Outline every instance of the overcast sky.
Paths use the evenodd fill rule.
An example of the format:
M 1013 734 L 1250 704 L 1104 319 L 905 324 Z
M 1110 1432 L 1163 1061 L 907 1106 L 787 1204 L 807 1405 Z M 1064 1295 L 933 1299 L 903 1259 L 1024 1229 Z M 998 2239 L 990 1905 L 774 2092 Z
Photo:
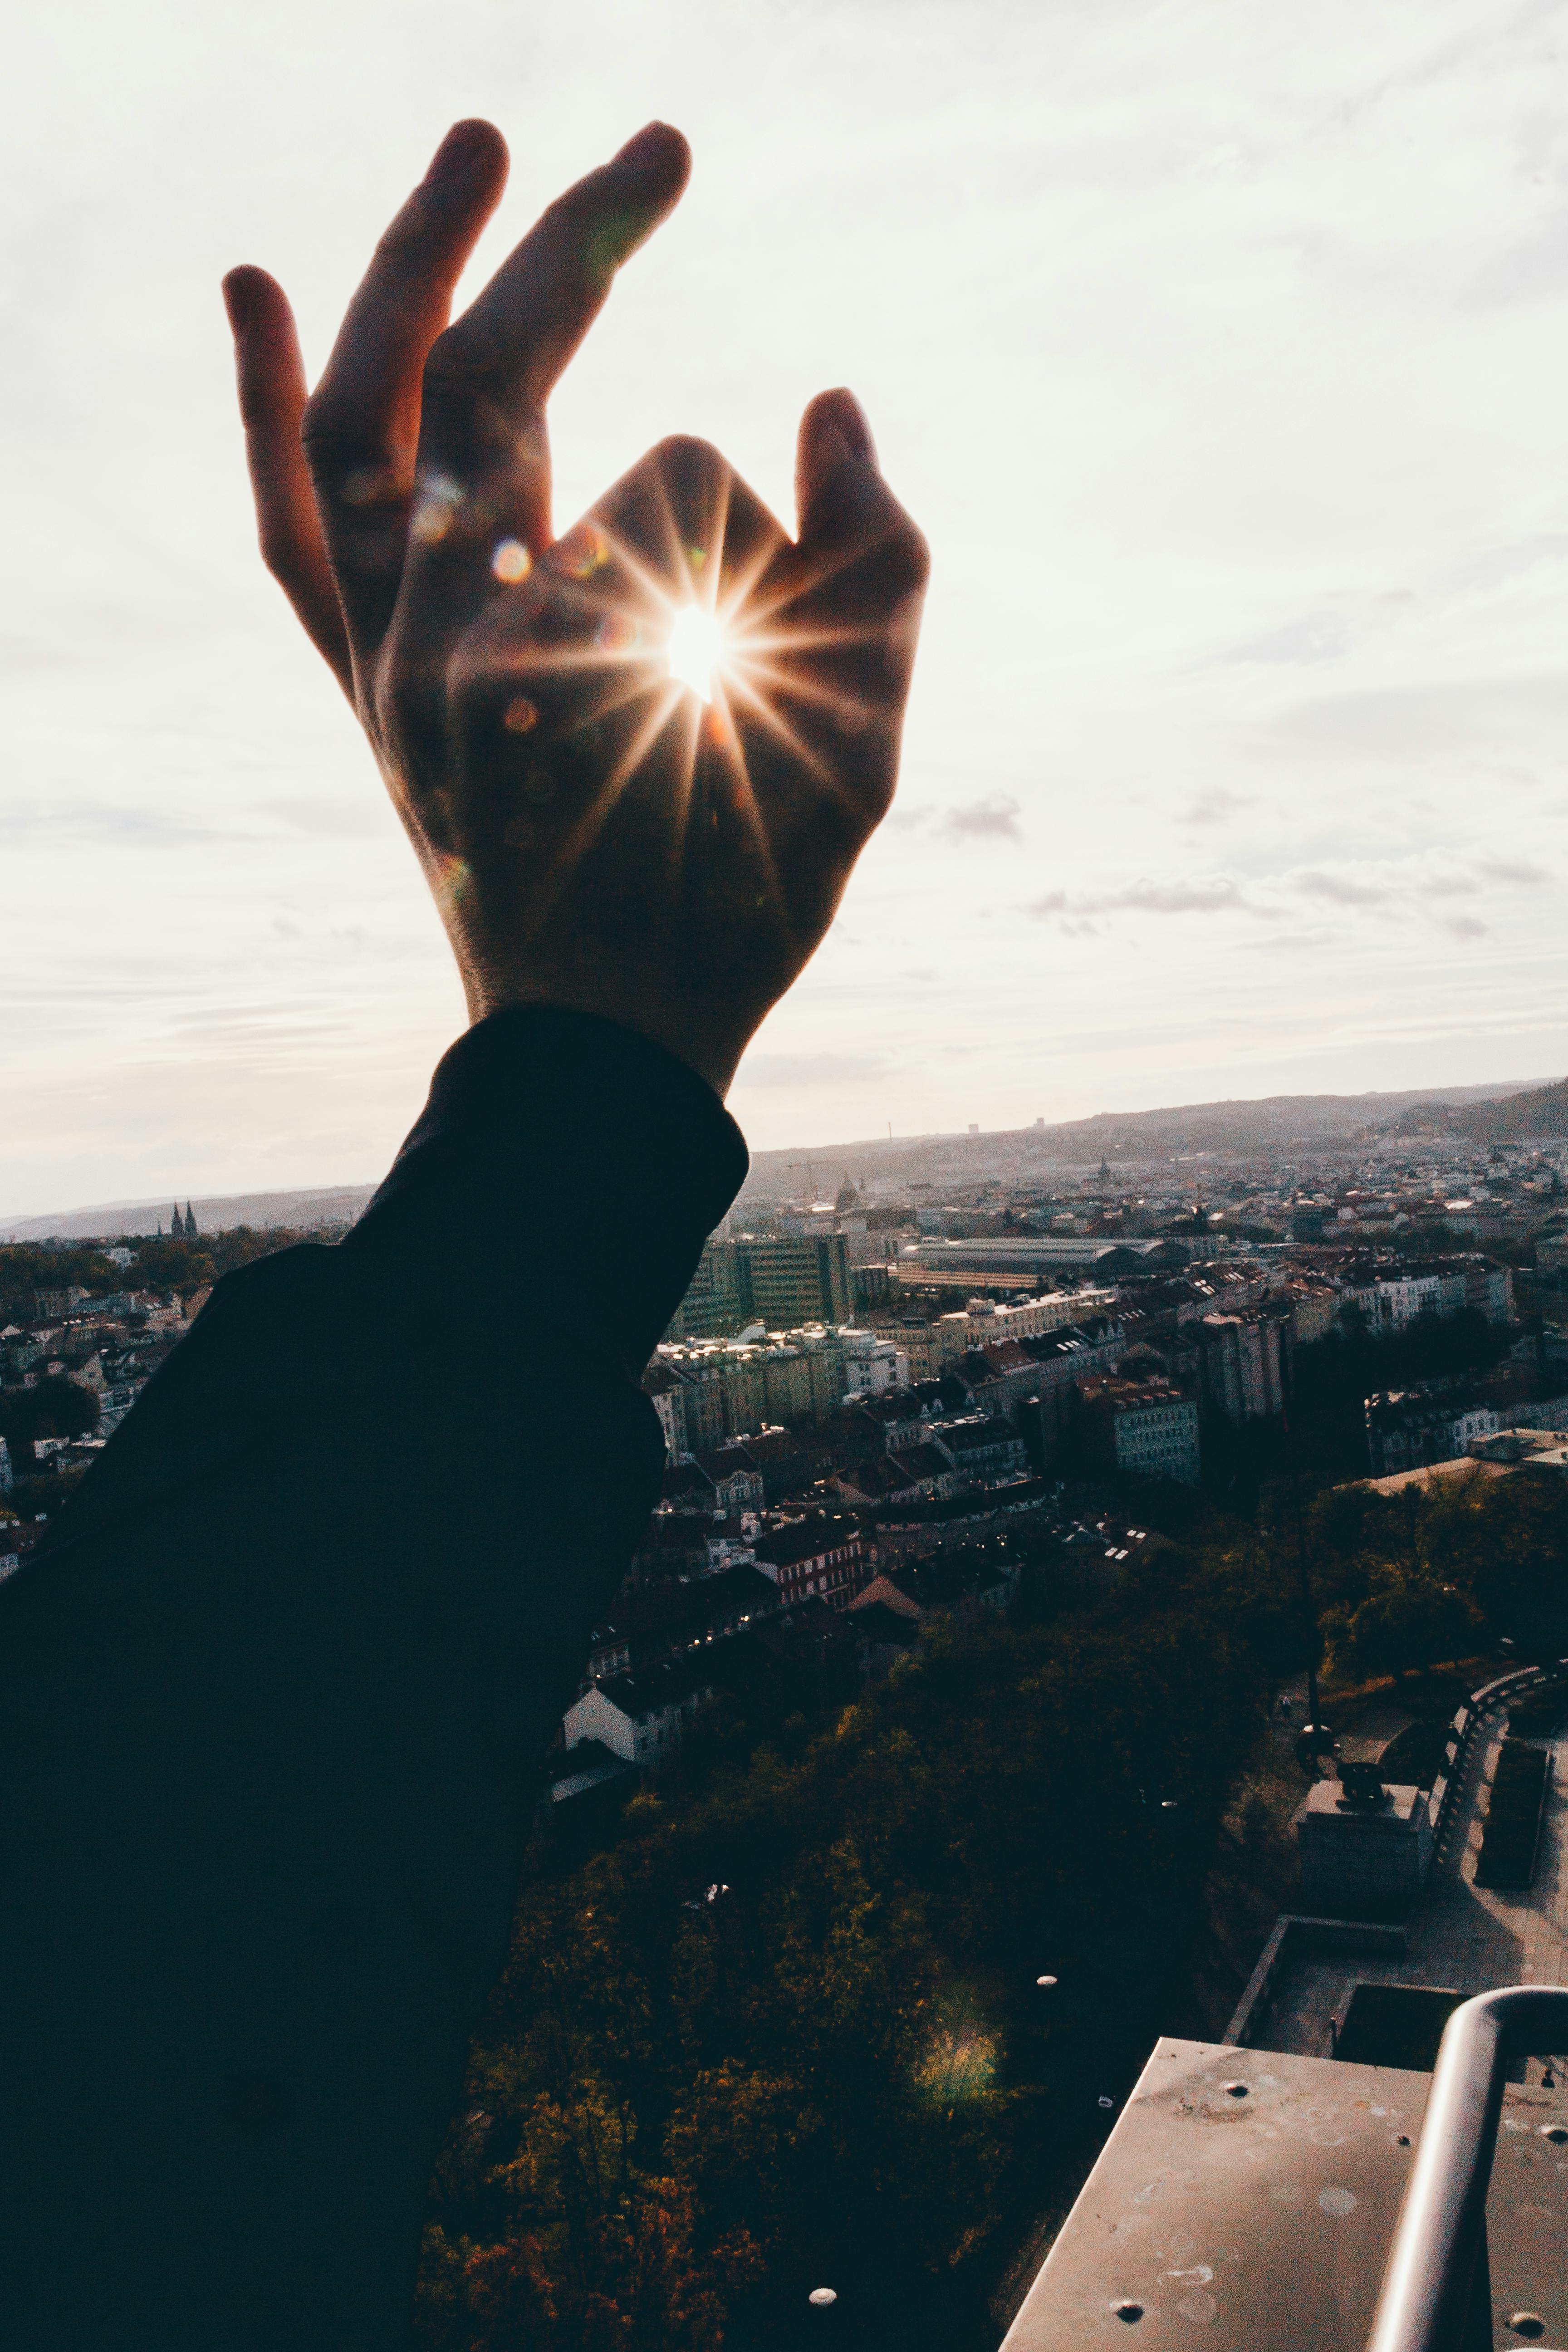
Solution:
M 688 200 L 627 273 L 553 407 L 561 525 L 668 431 L 710 436 L 787 519 L 795 421 L 812 391 L 847 381 L 868 405 L 889 478 L 932 541 L 935 569 L 898 806 L 867 854 L 837 930 L 743 1064 L 731 1104 L 757 1146 L 1050 1118 L 1213 1097 L 1556 1076 L 1568 1066 L 1563 918 L 1568 863 L 1568 6 L 1489 0 L 666 0 L 666 5 L 405 0 L 37 0 L 9 25 L 0 415 L 7 445 L 0 692 L 0 1218 L 116 1197 L 362 1180 L 380 1173 L 463 1015 L 443 940 L 353 723 L 254 557 L 217 278 L 240 259 L 267 263 L 294 296 L 313 368 L 376 235 L 451 119 L 487 112 L 512 144 L 511 190 L 475 267 L 486 272 L 546 199 L 656 113 L 682 125 L 696 152 Z

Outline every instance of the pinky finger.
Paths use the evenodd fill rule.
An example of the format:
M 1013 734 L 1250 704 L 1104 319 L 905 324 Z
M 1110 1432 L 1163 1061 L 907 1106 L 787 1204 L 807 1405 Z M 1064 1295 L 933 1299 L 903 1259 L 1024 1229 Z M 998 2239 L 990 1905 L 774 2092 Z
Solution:
M 924 591 L 929 572 L 929 553 L 925 541 L 882 478 L 870 428 L 858 404 L 847 389 L 817 394 L 803 415 L 797 446 L 796 490 L 800 547 L 826 562 L 872 564 L 878 599 L 890 605 Z
M 239 402 L 262 560 L 280 584 L 305 632 L 327 662 L 351 702 L 354 698 L 352 655 L 320 526 L 311 482 L 301 446 L 300 425 L 307 394 L 294 318 L 281 288 L 262 269 L 247 266 L 232 270 L 223 281 L 224 300 L 235 341 Z

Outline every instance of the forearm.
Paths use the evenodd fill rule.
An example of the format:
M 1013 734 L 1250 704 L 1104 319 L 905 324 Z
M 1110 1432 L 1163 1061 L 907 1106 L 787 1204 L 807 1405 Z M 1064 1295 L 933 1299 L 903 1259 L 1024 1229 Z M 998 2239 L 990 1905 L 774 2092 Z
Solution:
M 0 1591 L 0 1765 L 12 1795 L 0 1832 L 8 1909 L 0 1934 L 0 2335 L 20 2347 L 383 2346 L 397 2342 L 425 2174 L 484 1993 L 500 1963 L 539 1750 L 580 1666 L 585 1633 L 658 1487 L 658 1429 L 634 1378 L 745 1167 L 741 1139 L 710 1092 L 656 1047 L 577 1015 L 505 1014 L 461 1040 L 378 1202 L 342 1248 L 289 1250 L 223 1282 L 37 1556 Z M 163 2279 L 171 2231 L 190 2245 L 176 2285 Z M 79 2254 L 87 2213 L 103 2259 Z

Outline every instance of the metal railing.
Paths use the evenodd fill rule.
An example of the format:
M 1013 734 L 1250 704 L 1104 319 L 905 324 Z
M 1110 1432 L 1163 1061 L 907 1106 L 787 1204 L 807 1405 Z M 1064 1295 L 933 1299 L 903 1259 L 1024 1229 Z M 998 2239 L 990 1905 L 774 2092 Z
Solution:
M 1492 2352 L 1493 2328 L 1486 2232 L 1486 2202 L 1508 2066 L 1521 2058 L 1568 2050 L 1568 1989 L 1534 1987 L 1496 1990 L 1465 2001 L 1452 2013 L 1442 2037 L 1425 2116 L 1384 2274 L 1368 2352 Z

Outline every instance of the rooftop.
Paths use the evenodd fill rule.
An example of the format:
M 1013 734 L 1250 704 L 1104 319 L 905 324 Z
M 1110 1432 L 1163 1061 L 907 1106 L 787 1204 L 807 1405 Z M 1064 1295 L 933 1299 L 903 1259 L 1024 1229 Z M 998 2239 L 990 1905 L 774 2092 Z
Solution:
M 1468 1748 L 1452 1812 L 1424 1894 L 1400 1940 L 1381 1952 L 1308 1953 L 1293 1963 L 1275 1988 L 1266 2022 L 1247 2039 L 1275 2050 L 1328 2057 L 1357 1983 L 1385 1983 L 1441 1987 L 1468 1996 L 1507 1984 L 1568 1984 L 1568 1791 L 1562 1778 L 1568 1762 L 1568 1732 L 1548 1741 L 1554 1759 L 1534 1884 L 1527 1890 L 1509 1891 L 1478 1886 L 1474 1874 L 1485 1821 L 1485 1803 L 1506 1722 L 1506 1704 L 1490 1707 Z

